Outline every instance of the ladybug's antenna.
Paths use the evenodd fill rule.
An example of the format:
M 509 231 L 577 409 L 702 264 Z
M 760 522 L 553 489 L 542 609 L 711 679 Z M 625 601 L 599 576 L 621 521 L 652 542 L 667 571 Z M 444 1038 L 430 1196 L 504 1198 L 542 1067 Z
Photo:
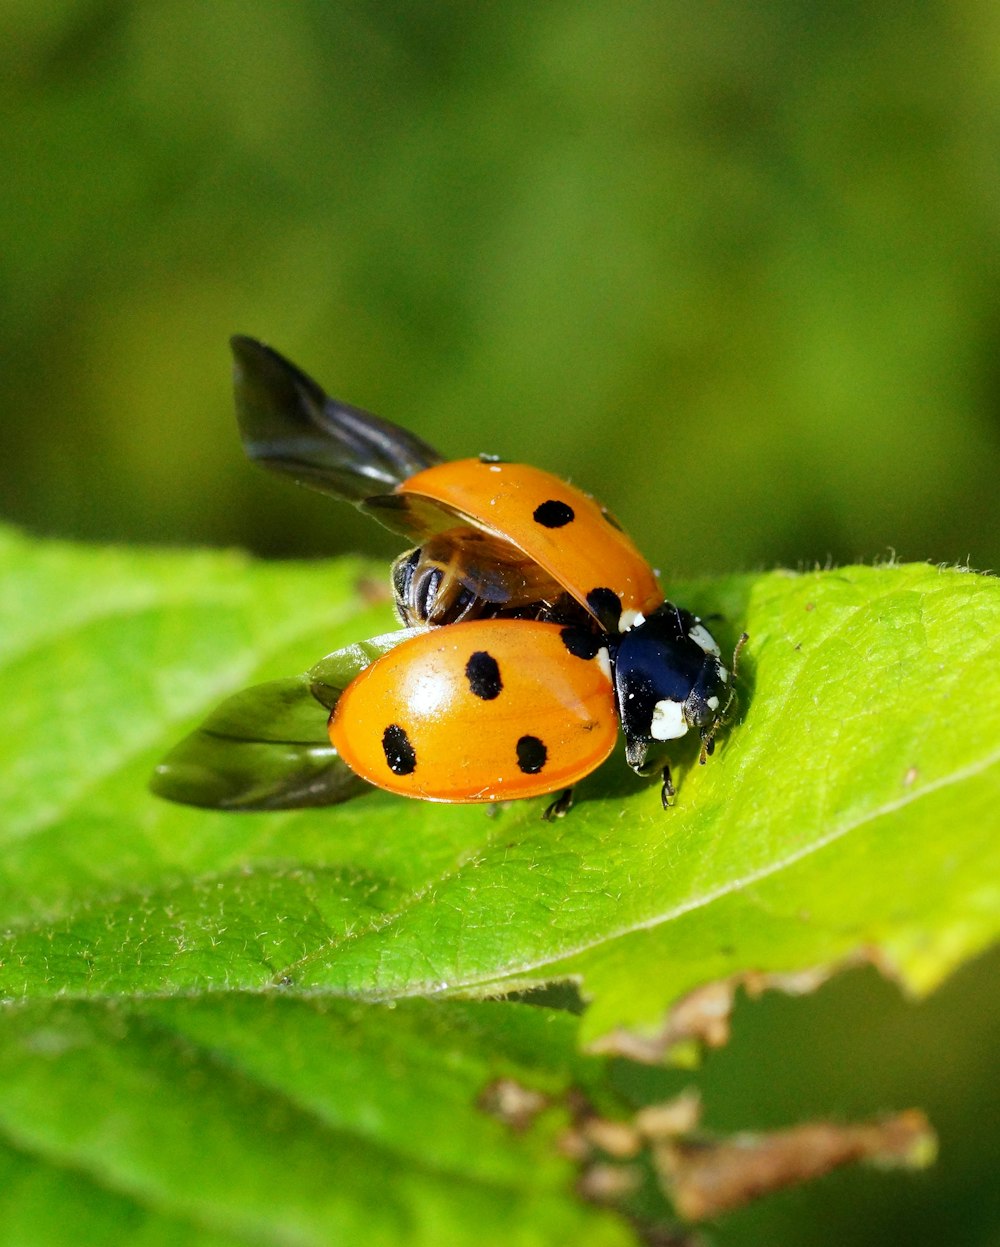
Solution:
M 732 664 L 732 674 L 735 679 L 738 669 L 738 662 L 742 651 L 744 647 L 749 640 L 749 634 L 744 630 L 738 639 L 734 649 Z

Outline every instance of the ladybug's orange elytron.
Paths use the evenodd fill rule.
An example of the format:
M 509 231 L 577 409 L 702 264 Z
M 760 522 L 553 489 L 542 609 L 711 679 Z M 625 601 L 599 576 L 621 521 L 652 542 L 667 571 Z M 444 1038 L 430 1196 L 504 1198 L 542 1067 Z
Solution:
M 701 734 L 703 763 L 736 704 L 731 672 L 721 662 L 719 647 L 700 619 L 664 600 L 651 568 L 608 512 L 582 491 L 539 469 L 485 457 L 447 462 L 417 437 L 373 415 L 329 398 L 319 385 L 276 352 L 251 338 L 233 338 L 237 413 L 248 456 L 303 483 L 353 502 L 393 530 L 422 542 L 393 566 L 393 587 L 404 624 L 442 625 L 404 642 L 378 660 L 345 689 L 331 719 L 331 740 L 345 762 L 367 781 L 392 791 L 442 801 L 486 801 L 556 792 L 588 774 L 609 754 L 619 721 L 625 737 L 627 762 L 640 774 L 661 773 L 664 806 L 674 794 L 665 748 L 692 729 Z M 484 698 L 475 691 L 475 664 L 500 670 L 498 695 Z M 538 742 L 545 755 L 526 743 L 519 758 L 516 742 Z
M 530 620 L 475 620 L 427 630 L 401 643 L 364 671 L 344 690 L 330 720 L 330 737 L 341 758 L 354 771 L 385 789 L 407 796 L 446 802 L 481 802 L 536 796 L 571 787 L 609 757 L 618 734 L 608 649 L 588 631 Z
M 621 631 L 635 616 L 655 609 L 664 599 L 651 568 L 608 512 L 585 493 L 545 471 L 525 464 L 510 464 L 484 457 L 440 464 L 412 476 L 398 486 L 395 494 L 407 501 L 429 502 L 467 520 L 470 525 L 498 537 L 517 549 L 610 630 Z

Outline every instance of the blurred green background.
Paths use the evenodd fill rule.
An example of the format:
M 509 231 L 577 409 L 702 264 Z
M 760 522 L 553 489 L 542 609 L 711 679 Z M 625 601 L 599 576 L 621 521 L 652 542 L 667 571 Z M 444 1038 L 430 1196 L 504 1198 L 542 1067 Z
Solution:
M 454 457 L 488 451 L 530 460 L 574 479 L 612 507 L 666 576 L 887 556 L 1000 565 L 1000 356 L 1000 7 L 980 0 L 917 4 L 719 3 L 392 3 L 385 0 L 5 0 L 1 8 L 0 338 L 5 436 L 0 465 L 0 515 L 41 533 L 100 540 L 241 544 L 267 554 L 395 553 L 396 543 L 353 511 L 249 468 L 234 435 L 226 338 L 236 330 L 267 339 L 341 397 L 403 423 Z M 945 1158 L 931 1175 L 893 1179 L 848 1175 L 741 1215 L 714 1232 L 717 1242 L 1000 1244 L 1000 1196 L 996 1190 L 998 959 L 994 956 L 914 1013 L 873 976 L 851 975 L 811 1000 L 742 1007 L 734 1047 L 708 1063 L 709 1120 L 728 1127 L 786 1123 L 802 1113 L 863 1113 L 924 1102 L 943 1128 Z
M 941 3 L 493 4 L 230 0 L 4 0 L 0 13 L 3 58 L 1 339 L 6 433 L 0 476 L 4 514 L 38 531 L 112 539 L 245 544 L 272 553 L 395 548 L 362 517 L 247 470 L 232 428 L 226 337 L 237 330 L 267 339 L 343 397 L 412 427 L 455 458 L 484 450 L 530 460 L 575 478 L 612 506 L 666 575 L 886 556 L 1000 564 L 996 469 L 1000 447 L 1000 6 L 974 0 Z

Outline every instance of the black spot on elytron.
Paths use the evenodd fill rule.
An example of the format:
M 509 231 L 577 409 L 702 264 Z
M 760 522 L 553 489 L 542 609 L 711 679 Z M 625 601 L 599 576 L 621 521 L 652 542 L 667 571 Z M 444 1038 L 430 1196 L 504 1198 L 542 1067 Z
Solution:
M 560 638 L 568 652 L 574 656 L 586 660 L 592 660 L 604 644 L 603 639 L 585 628 L 581 627 L 568 626 L 561 629 Z
M 477 651 L 472 654 L 466 665 L 465 672 L 472 694 L 484 700 L 494 700 L 502 690 L 503 685 L 498 664 L 495 658 L 486 651 Z
M 611 512 L 604 508 L 601 508 L 601 512 L 602 516 L 608 524 L 621 533 L 623 530 L 622 526 L 615 516 Z
M 416 767 L 416 754 L 405 730 L 400 725 L 392 724 L 385 729 L 382 739 L 382 745 L 388 767 L 394 774 L 402 776 L 412 774 Z
M 516 747 L 517 758 L 519 769 L 526 774 L 536 774 L 542 770 L 547 760 L 547 749 L 543 742 L 537 737 L 530 735 L 524 735 L 518 741 Z
M 539 505 L 533 513 L 534 520 L 541 525 L 549 529 L 561 528 L 574 520 L 576 514 L 569 505 L 561 501 L 550 499 Z
M 590 591 L 587 595 L 587 603 L 604 627 L 610 631 L 617 631 L 622 609 L 620 597 L 612 590 L 606 587 L 599 587 Z

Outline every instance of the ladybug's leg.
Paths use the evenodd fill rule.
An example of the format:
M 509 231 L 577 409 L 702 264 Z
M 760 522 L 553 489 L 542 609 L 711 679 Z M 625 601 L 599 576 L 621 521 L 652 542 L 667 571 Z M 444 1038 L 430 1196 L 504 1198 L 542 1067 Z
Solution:
M 548 805 L 543 813 L 543 819 L 550 822 L 565 816 L 573 804 L 573 788 L 567 788 L 553 801 Z
M 664 811 L 668 809 L 672 806 L 676 791 L 673 783 L 669 763 L 663 767 L 662 778 L 661 800 Z

